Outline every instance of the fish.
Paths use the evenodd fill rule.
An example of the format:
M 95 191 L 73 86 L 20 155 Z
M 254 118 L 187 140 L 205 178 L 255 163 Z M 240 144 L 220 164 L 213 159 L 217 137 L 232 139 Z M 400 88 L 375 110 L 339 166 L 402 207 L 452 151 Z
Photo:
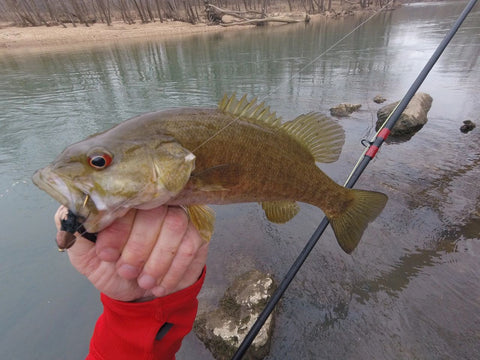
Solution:
M 207 204 L 260 203 L 268 220 L 274 223 L 286 223 L 299 212 L 298 202 L 307 203 L 320 208 L 329 220 L 339 245 L 347 253 L 351 253 L 357 246 L 367 225 L 381 213 L 387 202 L 387 196 L 380 192 L 345 188 L 334 181 L 318 167 L 316 163 L 330 163 L 338 160 L 345 140 L 344 130 L 336 121 L 317 112 L 309 112 L 285 122 L 263 102 L 258 104 L 256 97 L 249 101 L 246 94 L 240 98 L 234 95 L 222 97 L 216 108 L 182 107 L 147 113 L 129 119 L 105 131 L 68 146 L 52 163 L 34 173 L 33 183 L 71 211 L 89 233 L 97 233 L 125 214 L 130 208 L 151 209 L 161 205 L 182 206 L 205 241 L 209 241 L 214 230 L 215 214 Z

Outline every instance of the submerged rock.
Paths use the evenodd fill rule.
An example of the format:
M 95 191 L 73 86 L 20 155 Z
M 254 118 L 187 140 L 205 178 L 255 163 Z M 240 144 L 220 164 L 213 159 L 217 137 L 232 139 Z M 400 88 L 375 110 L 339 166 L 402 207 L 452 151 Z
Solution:
M 332 116 L 340 117 L 344 117 L 348 116 L 355 111 L 357 111 L 361 106 L 361 104 L 353 104 L 343 103 L 329 109 Z
M 232 285 L 226 292 L 221 301 L 218 309 L 198 316 L 194 326 L 196 334 L 217 360 L 230 359 L 247 334 L 276 288 L 272 276 L 260 272 L 256 270 L 252 270 L 236 279 Z M 270 347 L 270 339 L 273 328 L 273 319 L 274 313 L 272 313 L 263 326 L 243 358 L 249 360 L 262 359 L 268 355 Z
M 378 95 L 374 97 L 373 101 L 378 104 L 382 103 L 386 101 L 386 98 L 385 98 L 380 95 Z
M 429 94 L 423 93 L 416 93 L 402 114 L 393 128 L 390 136 L 396 137 L 401 136 L 412 135 L 421 129 L 427 121 L 427 114 L 431 107 L 433 99 Z M 378 130 L 390 114 L 400 102 L 400 101 L 387 105 L 378 110 L 377 115 L 376 130 Z
M 468 132 L 473 130 L 476 126 L 477 125 L 470 120 L 466 120 L 464 121 L 463 122 L 464 126 L 463 124 L 460 128 L 460 131 L 463 133 L 468 133 Z

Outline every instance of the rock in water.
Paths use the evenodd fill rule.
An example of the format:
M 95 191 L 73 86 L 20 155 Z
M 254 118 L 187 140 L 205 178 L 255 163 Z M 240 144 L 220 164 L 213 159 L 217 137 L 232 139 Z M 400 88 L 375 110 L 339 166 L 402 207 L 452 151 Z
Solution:
M 414 96 L 391 131 L 391 137 L 399 136 L 412 135 L 422 128 L 427 121 L 427 114 L 431 107 L 433 99 L 429 94 L 423 93 L 416 93 Z M 387 105 L 378 110 L 377 115 L 376 130 L 378 130 L 390 114 L 400 102 L 400 101 Z
M 348 116 L 355 111 L 357 111 L 361 106 L 361 104 L 351 104 L 343 103 L 329 109 L 332 116 L 340 117 L 344 117 Z
M 378 95 L 374 97 L 373 101 L 378 104 L 380 104 L 386 101 L 386 98 L 385 98 L 380 95 Z
M 276 288 L 272 276 L 260 272 L 256 270 L 252 270 L 236 279 L 233 284 L 226 292 L 220 303 L 220 307 L 212 312 L 202 314 L 197 317 L 194 328 L 197 335 L 217 360 L 226 360 L 231 358 L 256 320 Z M 262 359 L 268 355 L 270 347 L 270 338 L 273 328 L 273 312 L 263 326 L 244 357 L 245 360 L 253 360 Z
M 470 120 L 466 120 L 462 122 L 465 124 L 460 127 L 460 131 L 463 133 L 467 133 L 473 130 L 476 126 L 477 125 Z

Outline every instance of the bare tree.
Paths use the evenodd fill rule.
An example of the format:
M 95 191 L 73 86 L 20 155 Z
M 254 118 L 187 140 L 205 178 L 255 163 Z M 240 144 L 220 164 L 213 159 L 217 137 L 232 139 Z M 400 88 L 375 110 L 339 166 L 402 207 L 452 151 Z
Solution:
M 280 0 L 0 0 L 0 16 L 4 19 L 12 21 L 21 26 L 36 26 L 43 25 L 47 26 L 70 23 L 76 26 L 81 23 L 87 26 L 98 21 L 111 25 L 114 20 L 122 20 L 128 24 L 132 24 L 139 20 L 143 23 L 153 22 L 158 19 L 162 22 L 166 19 L 185 21 L 193 23 L 204 21 L 211 23 L 220 21 L 211 10 L 208 4 L 234 12 L 255 12 L 267 14 L 269 9 L 282 5 L 287 11 L 302 10 L 308 13 L 315 13 L 324 11 L 332 8 L 332 0 Z M 356 4 L 366 8 L 372 4 L 379 6 L 386 4 L 389 0 L 334 0 L 335 4 Z
M 126 0 L 118 0 L 118 9 L 119 7 L 121 17 L 124 22 L 130 25 L 135 23 L 135 21 L 133 17 L 132 17 L 130 13 L 128 4 Z
M 107 24 L 109 27 L 112 23 L 111 11 L 110 4 L 110 0 L 96 0 L 96 4 L 99 10 L 101 16 Z
M 144 23 L 148 23 L 150 21 L 148 21 L 145 13 L 144 8 L 141 2 L 141 0 L 131 0 L 131 1 L 134 5 L 143 24 Z

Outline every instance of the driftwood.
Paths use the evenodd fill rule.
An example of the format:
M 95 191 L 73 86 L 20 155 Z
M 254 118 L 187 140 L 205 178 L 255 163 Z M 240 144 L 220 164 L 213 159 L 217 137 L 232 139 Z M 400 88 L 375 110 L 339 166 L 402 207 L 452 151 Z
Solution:
M 248 19 L 249 14 L 251 14 L 251 16 L 260 16 L 264 17 L 267 15 L 263 12 L 253 11 L 238 11 L 223 9 L 211 4 L 207 2 L 205 6 L 210 11 L 212 11 L 222 16 L 225 15 L 229 15 L 246 20 Z
M 239 25 L 251 25 L 253 24 L 258 25 L 262 25 L 268 22 L 294 23 L 297 23 L 302 21 L 302 20 L 290 18 L 282 17 L 265 17 L 267 18 L 256 19 L 252 19 L 241 21 L 235 21 L 233 22 L 220 24 L 220 25 L 225 27 Z
M 296 18 L 285 16 L 267 16 L 266 12 L 250 11 L 236 11 L 220 8 L 207 2 L 205 4 L 205 11 L 206 11 L 208 20 L 213 23 L 226 27 L 240 25 L 263 25 L 269 22 L 296 23 L 303 21 L 308 22 L 309 18 L 308 16 L 303 20 Z M 230 22 L 224 22 L 222 18 L 227 15 L 240 20 L 234 20 Z

